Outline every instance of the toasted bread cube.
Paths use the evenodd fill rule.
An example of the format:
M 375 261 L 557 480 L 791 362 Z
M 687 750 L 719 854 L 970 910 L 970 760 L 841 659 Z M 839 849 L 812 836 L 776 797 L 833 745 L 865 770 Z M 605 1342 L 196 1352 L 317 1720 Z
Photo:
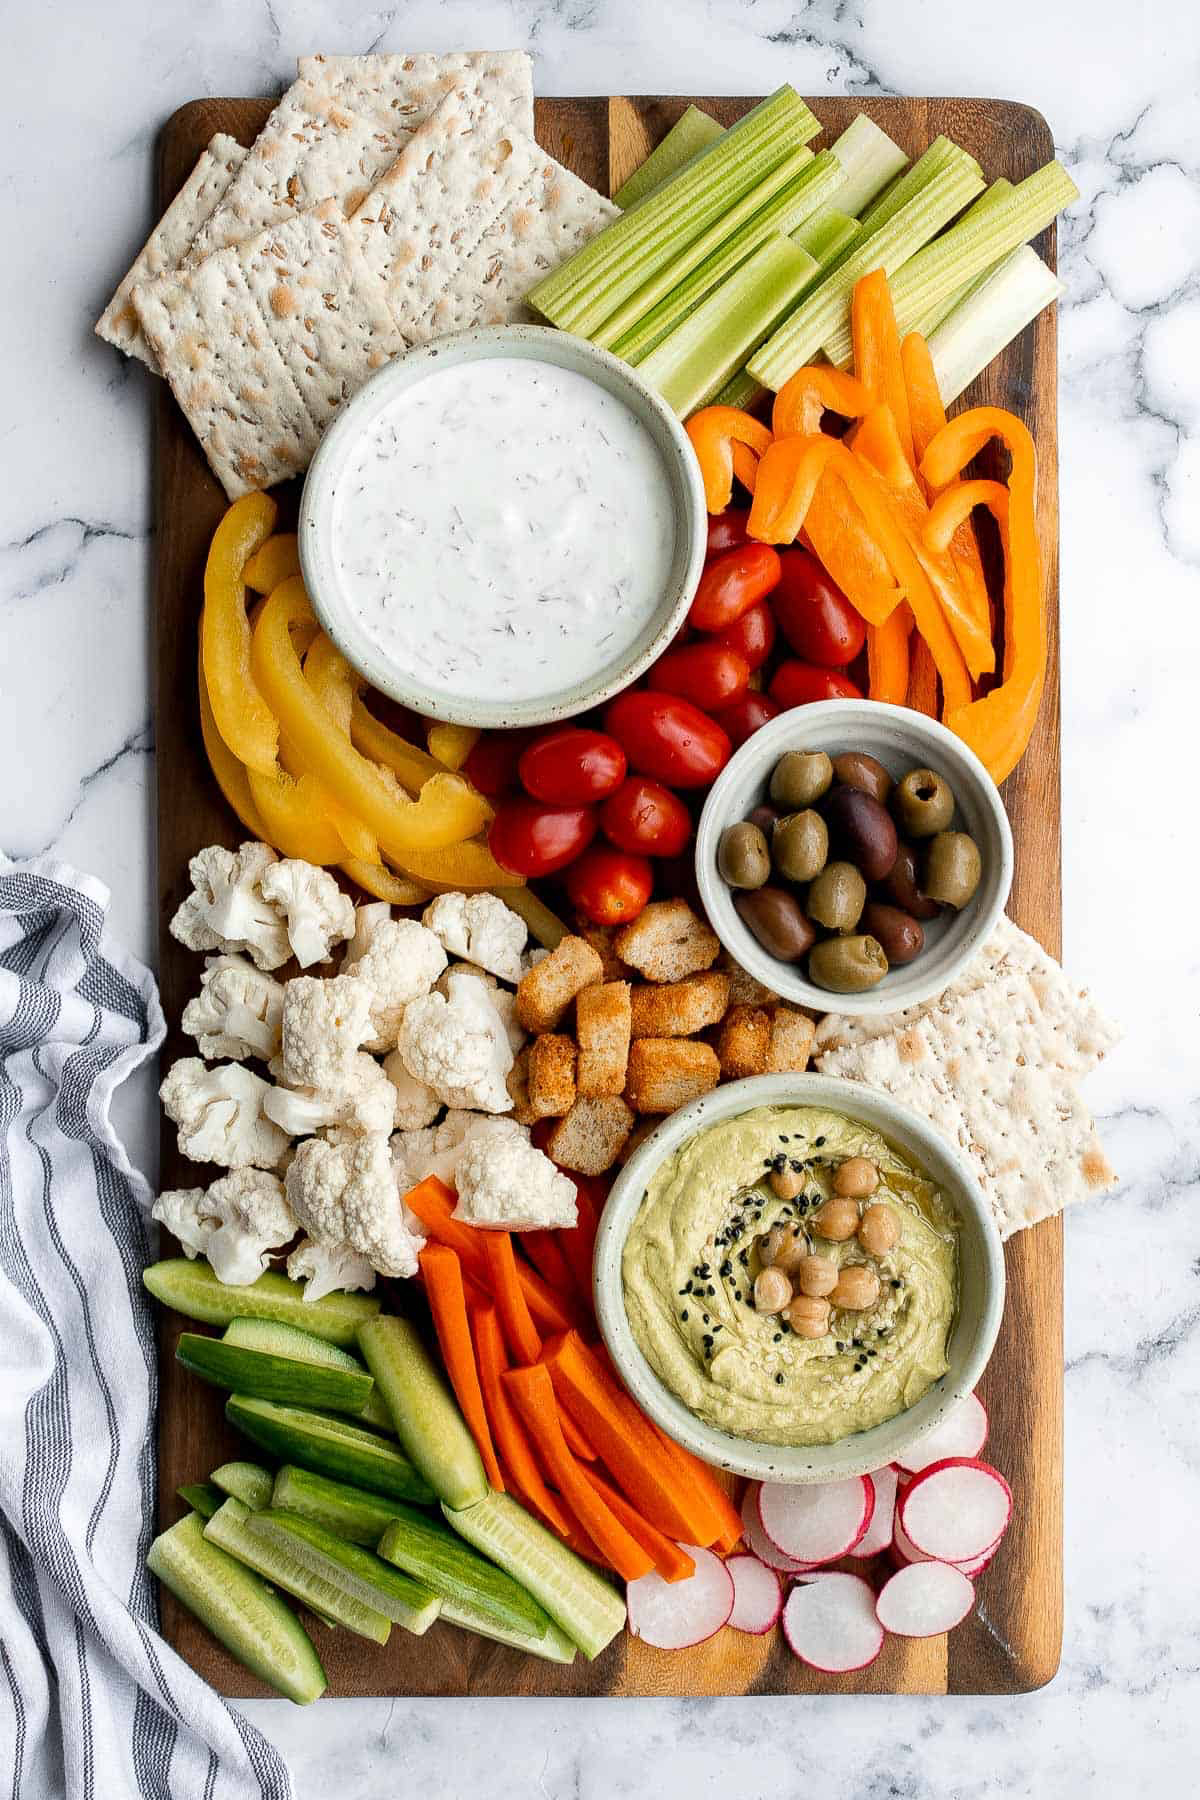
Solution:
M 692 910 L 684 899 L 674 899 L 648 903 L 636 920 L 619 930 L 614 939 L 615 952 L 648 980 L 659 982 L 679 981 L 713 965 L 721 945 L 714 932 Z
M 701 1041 L 675 1038 L 646 1038 L 635 1040 L 630 1051 L 626 1096 L 635 1111 L 642 1114 L 662 1114 L 671 1112 L 714 1088 L 720 1079 L 720 1067 L 717 1055 L 710 1045 Z
M 577 1091 L 584 1096 L 620 1096 L 624 1091 L 631 1034 L 631 1008 L 629 983 L 622 981 L 611 981 L 587 988 L 578 995 L 576 1003 L 576 1035 L 578 1043 Z
M 603 970 L 602 977 L 604 982 L 627 980 L 630 971 L 612 947 L 617 927 L 596 925 L 579 918 L 577 922 L 576 934 L 600 955 Z
M 633 1127 L 634 1119 L 629 1107 L 621 1097 L 581 1097 L 552 1132 L 546 1144 L 546 1153 L 562 1167 L 587 1175 L 602 1175 L 615 1163 Z
M 765 1073 L 803 1072 L 807 1067 L 814 1043 L 815 1027 L 813 1020 L 797 1009 L 781 1004 L 770 1011 L 770 1034 Z
M 601 980 L 603 964 L 597 952 L 579 937 L 565 936 L 551 952 L 526 973 L 517 988 L 517 1018 L 523 1028 L 533 1034 L 554 1031 L 578 993 L 585 988 Z
M 512 1117 L 518 1124 L 529 1126 L 536 1122 L 540 1115 L 532 1110 L 530 1102 L 528 1070 L 530 1049 L 527 1045 L 519 1051 L 506 1078 L 506 1086 L 513 1103 Z
M 692 1036 L 719 1022 L 724 1015 L 728 1004 L 729 978 L 723 972 L 709 971 L 673 983 L 638 985 L 632 992 L 632 1033 L 635 1038 Z
M 729 1004 L 731 1009 L 740 1006 L 765 1007 L 779 1002 L 779 995 L 745 970 L 728 951 L 723 951 L 717 966 L 728 975 L 730 980 Z
M 576 1100 L 576 1045 L 569 1036 L 547 1033 L 536 1037 L 528 1048 L 528 1105 L 535 1118 L 562 1116 L 570 1110 Z
M 735 1080 L 761 1075 L 766 1069 L 771 1037 L 771 1017 L 764 1008 L 748 1005 L 732 1005 L 723 1019 L 717 1039 L 716 1046 L 723 1080 Z

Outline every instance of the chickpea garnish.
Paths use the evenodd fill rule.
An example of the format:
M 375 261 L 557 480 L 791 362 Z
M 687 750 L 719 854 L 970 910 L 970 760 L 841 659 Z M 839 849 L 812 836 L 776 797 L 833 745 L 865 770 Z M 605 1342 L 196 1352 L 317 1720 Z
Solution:
M 791 1282 L 781 1268 L 767 1267 L 760 1271 L 755 1280 L 753 1292 L 755 1308 L 759 1313 L 772 1314 L 782 1312 L 793 1300 L 793 1290 Z
M 879 1184 L 879 1172 L 877 1166 L 869 1158 L 857 1156 L 846 1159 L 839 1165 L 834 1177 L 834 1191 L 837 1196 L 859 1199 L 867 1197 L 875 1192 Z
M 830 1320 L 830 1302 L 824 1298 L 801 1296 L 794 1299 L 787 1309 L 788 1324 L 798 1336 L 813 1339 L 821 1338 L 828 1333 Z
M 777 1197 L 785 1201 L 793 1200 L 804 1190 L 804 1174 L 788 1166 L 781 1168 L 772 1169 L 768 1178 L 769 1185 Z
M 884 1203 L 875 1203 L 865 1209 L 858 1231 L 858 1238 L 864 1249 L 873 1256 L 882 1256 L 895 1246 L 900 1236 L 900 1224 L 893 1209 Z
M 763 1267 L 774 1267 L 790 1272 L 807 1252 L 807 1240 L 794 1224 L 781 1224 L 773 1227 L 758 1240 L 758 1250 Z
M 816 1233 L 831 1241 L 839 1242 L 848 1240 L 856 1234 L 860 1220 L 859 1209 L 855 1201 L 848 1198 L 840 1197 L 826 1200 L 812 1216 L 811 1226 Z
M 831 1306 L 848 1311 L 866 1311 L 875 1304 L 880 1295 L 880 1281 L 874 1270 L 865 1264 L 850 1264 L 841 1269 L 837 1282 L 829 1296 Z
M 813 1298 L 822 1298 L 830 1294 L 836 1285 L 839 1273 L 838 1265 L 832 1259 L 815 1255 L 806 1255 L 796 1264 L 795 1275 L 801 1294 Z

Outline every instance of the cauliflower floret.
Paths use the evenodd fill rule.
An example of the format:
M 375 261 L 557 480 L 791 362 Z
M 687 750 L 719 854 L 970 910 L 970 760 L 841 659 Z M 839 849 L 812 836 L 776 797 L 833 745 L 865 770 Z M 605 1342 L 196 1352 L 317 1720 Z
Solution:
M 198 1058 L 182 1058 L 173 1065 L 159 1090 L 167 1115 L 178 1127 L 180 1149 L 191 1160 L 216 1163 L 227 1168 L 255 1167 L 268 1170 L 278 1166 L 289 1146 L 289 1138 L 262 1110 L 270 1085 L 239 1063 L 224 1064 L 210 1069 Z
M 390 1139 L 390 1150 L 399 1192 L 403 1196 L 430 1174 L 440 1174 L 442 1179 L 449 1179 L 441 1172 L 434 1143 L 435 1132 L 427 1127 L 417 1129 L 397 1131 Z
M 301 968 L 332 960 L 332 946 L 351 937 L 355 922 L 353 901 L 342 892 L 333 876 L 328 871 L 298 859 L 283 859 L 265 870 L 260 881 L 261 893 L 285 918 L 287 935 L 292 952 Z
M 244 1166 L 215 1181 L 209 1189 L 173 1190 L 161 1195 L 152 1208 L 152 1216 L 178 1237 L 189 1258 L 203 1252 L 219 1282 L 240 1287 L 255 1282 L 268 1266 L 269 1252 L 291 1241 L 297 1227 L 285 1197 L 284 1184 L 276 1175 Z
M 514 1061 L 504 1025 L 484 985 L 474 977 L 454 976 L 448 981 L 449 994 L 430 993 L 411 1002 L 405 1009 L 398 1047 L 402 1059 L 411 1074 L 431 1087 L 446 1105 L 496 1113 L 510 1112 L 513 1103 L 504 1081 Z
M 316 1243 L 328 1246 L 346 1245 L 367 1259 L 379 1273 L 402 1278 L 417 1273 L 417 1253 L 421 1245 L 406 1223 L 387 1137 L 381 1134 L 334 1145 L 316 1137 L 300 1144 L 287 1175 L 287 1195 L 297 1220 Z
M 384 1074 L 395 1090 L 394 1113 L 394 1125 L 398 1130 L 407 1131 L 421 1129 L 431 1124 L 441 1110 L 441 1102 L 431 1088 L 408 1072 L 398 1051 L 392 1051 L 384 1059 L 382 1066 Z
M 260 879 L 277 860 L 274 850 L 261 842 L 247 842 L 235 853 L 218 846 L 209 846 L 190 859 L 189 870 L 193 891 L 175 913 L 170 926 L 171 934 L 187 947 L 199 951 L 247 952 L 259 969 L 274 970 L 287 961 L 291 952 L 285 924 L 278 910 L 263 896 Z
M 365 951 L 350 965 L 345 978 L 359 980 L 371 990 L 371 1037 L 365 1041 L 367 1048 L 381 1053 L 396 1046 L 405 1007 L 411 1000 L 427 995 L 446 965 L 446 954 L 436 936 L 411 918 L 380 920 L 371 932 Z
M 578 1223 L 575 1186 L 543 1153 L 535 1148 L 521 1128 L 509 1120 L 488 1120 L 488 1131 L 470 1131 L 459 1153 L 455 1178 L 459 1198 L 453 1216 L 478 1227 L 520 1230 L 570 1228 Z
M 328 1246 L 316 1244 L 307 1236 L 287 1258 L 287 1273 L 292 1280 L 305 1282 L 304 1297 L 305 1302 L 315 1302 L 331 1292 L 356 1290 L 369 1291 L 375 1286 L 375 1273 L 367 1259 L 346 1245 Z
M 396 1091 L 381 1066 L 371 1057 L 361 1052 L 354 1055 L 345 1081 L 332 1089 L 294 1089 L 283 1086 L 271 1087 L 264 1101 L 265 1114 L 293 1137 L 302 1137 L 330 1127 L 343 1128 L 348 1136 L 391 1131 L 396 1123 Z
M 282 1073 L 286 1085 L 323 1091 L 344 1089 L 350 1078 L 356 1055 L 370 1032 L 371 990 L 343 975 L 328 979 L 300 976 L 285 984 L 282 1023 Z
M 490 1002 L 500 1016 L 514 1057 L 526 1041 L 526 1034 L 518 1022 L 515 993 L 501 986 L 495 976 L 472 963 L 458 962 L 450 965 L 435 984 L 434 990 L 449 997 L 451 978 L 461 976 L 476 980 L 483 986 Z
M 340 972 L 345 972 L 364 955 L 376 930 L 380 924 L 391 919 L 392 911 L 390 904 L 383 901 L 372 901 L 355 908 L 355 920 L 353 933 L 344 950 Z
M 279 1051 L 284 987 L 270 974 L 258 969 L 239 956 L 225 955 L 207 958 L 200 993 L 185 1006 L 181 1023 L 184 1032 L 195 1037 L 202 1056 L 208 1059 L 228 1058 L 239 1061 L 253 1056 L 268 1062 Z
M 526 924 L 497 895 L 485 894 L 446 893 L 435 897 L 422 915 L 423 924 L 436 934 L 448 952 L 471 962 L 515 985 L 522 975 L 522 955 L 528 936 Z
M 152 1218 L 165 1226 L 181 1245 L 187 1258 L 193 1260 L 205 1252 L 210 1238 L 220 1222 L 206 1207 L 206 1190 L 198 1187 L 182 1190 L 168 1190 L 159 1195 L 151 1209 Z

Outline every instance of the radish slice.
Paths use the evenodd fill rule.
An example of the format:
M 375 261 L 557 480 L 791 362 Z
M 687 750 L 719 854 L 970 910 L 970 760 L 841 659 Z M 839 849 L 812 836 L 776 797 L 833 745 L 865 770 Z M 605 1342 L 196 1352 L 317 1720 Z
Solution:
M 758 1504 L 759 1483 L 752 1483 L 747 1489 L 742 1501 L 741 1512 L 746 1542 L 750 1551 L 769 1568 L 785 1575 L 795 1575 L 806 1573 L 821 1565 L 790 1558 L 782 1554 L 765 1534 L 759 1517 Z
M 1002 1536 L 1012 1512 L 1012 1493 L 1005 1479 L 988 1464 L 969 1458 L 946 1458 L 915 1476 L 899 1499 L 899 1518 L 907 1537 L 918 1550 L 937 1561 L 968 1562 L 993 1547 Z
M 912 1474 L 923 1471 L 934 1463 L 953 1457 L 978 1458 L 987 1440 L 989 1424 L 987 1412 L 976 1395 L 970 1394 L 953 1408 L 899 1460 L 901 1468 Z
M 964 1562 L 952 1565 L 973 1581 L 988 1567 L 993 1560 L 999 1545 L 992 1546 L 980 1555 Z
M 897 1508 L 893 1531 L 893 1551 L 906 1564 L 934 1560 L 927 1557 L 914 1546 L 904 1530 L 899 1513 Z
M 843 1481 L 806 1485 L 762 1483 L 758 1497 L 759 1519 L 768 1538 L 786 1556 L 812 1563 L 828 1562 L 853 1550 L 869 1529 L 876 1493 L 869 1478 L 857 1476 Z
M 875 1660 L 884 1644 L 884 1630 L 876 1615 L 874 1594 L 869 1584 L 857 1575 L 835 1572 L 819 1573 L 793 1588 L 782 1613 L 783 1627 L 789 1646 L 800 1659 L 814 1668 L 828 1673 L 841 1673 L 861 1669 Z
M 755 1635 L 762 1635 L 771 1630 L 778 1620 L 782 1607 L 782 1584 L 779 1574 L 753 1555 L 740 1554 L 727 1559 L 725 1566 L 734 1584 L 734 1603 L 727 1623 L 736 1630 Z
M 974 1606 L 975 1592 L 973 1584 L 961 1570 L 946 1563 L 928 1561 L 909 1564 L 891 1577 L 883 1587 L 876 1602 L 877 1618 L 885 1630 L 902 1636 L 916 1638 L 938 1636 L 952 1629 L 968 1616 Z
M 857 1559 L 873 1556 L 890 1548 L 893 1542 L 898 1478 L 897 1471 L 889 1466 L 868 1476 L 874 1491 L 874 1505 L 868 1529 L 850 1553 Z
M 627 1584 L 626 1594 L 630 1632 L 655 1648 L 673 1650 L 696 1646 L 714 1635 L 729 1620 L 734 1604 L 734 1582 L 725 1565 L 712 1551 L 689 1545 L 681 1545 L 697 1564 L 693 1577 L 669 1584 L 655 1570 Z

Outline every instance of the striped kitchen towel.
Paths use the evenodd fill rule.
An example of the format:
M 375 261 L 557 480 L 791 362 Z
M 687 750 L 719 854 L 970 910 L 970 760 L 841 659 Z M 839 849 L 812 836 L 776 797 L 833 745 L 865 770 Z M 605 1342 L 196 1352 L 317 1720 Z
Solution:
M 225 1800 L 254 1796 L 283 1800 L 293 1792 L 283 1761 L 258 1733 L 179 1659 L 157 1634 L 155 1589 L 143 1565 L 155 1514 L 156 1339 L 140 1275 L 149 1253 L 148 1188 L 114 1136 L 108 1112 L 115 1088 L 156 1053 L 165 1031 L 151 974 L 102 938 L 109 895 L 101 883 L 45 858 L 19 866 L 0 858 L 0 1793 L 19 1800 Z

